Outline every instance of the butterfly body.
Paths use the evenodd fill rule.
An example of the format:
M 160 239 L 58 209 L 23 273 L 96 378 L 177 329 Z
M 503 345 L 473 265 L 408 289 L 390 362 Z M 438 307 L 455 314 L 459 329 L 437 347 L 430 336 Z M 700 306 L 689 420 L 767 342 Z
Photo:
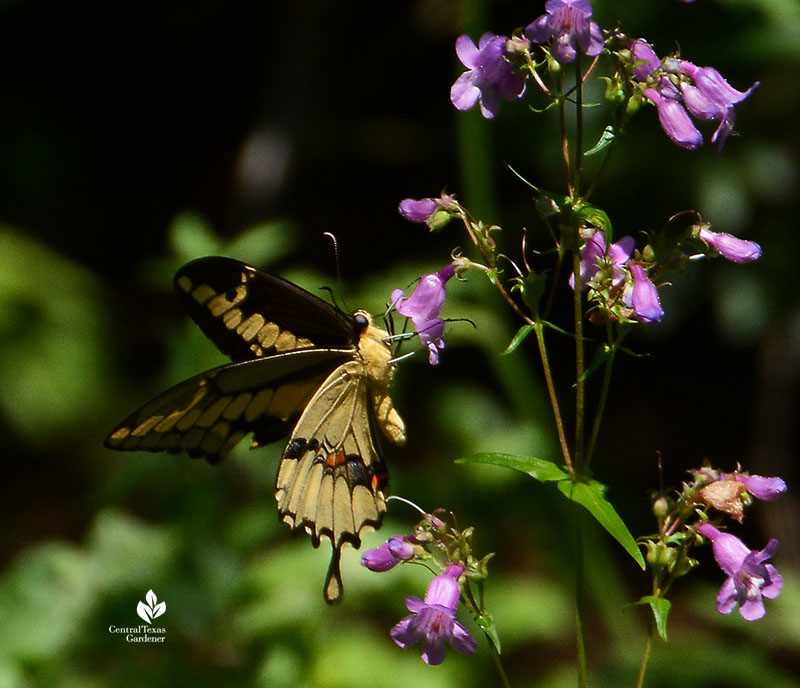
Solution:
M 386 467 L 381 457 L 377 429 L 398 446 L 405 442 L 405 427 L 388 393 L 395 366 L 387 332 L 375 326 L 366 311 L 347 314 L 288 281 L 227 258 L 203 258 L 186 265 L 176 274 L 175 287 L 190 315 L 219 349 L 235 361 L 177 384 L 130 415 L 107 437 L 105 445 L 113 449 L 182 452 L 217 463 L 248 433 L 253 433 L 251 448 L 260 446 L 292 432 L 278 468 L 275 491 L 280 518 L 294 530 L 307 531 L 316 547 L 323 537 L 331 542 L 333 555 L 325 585 L 325 600 L 336 604 L 343 594 L 338 562 L 344 545 L 359 547 L 362 530 L 379 527 L 385 512 Z

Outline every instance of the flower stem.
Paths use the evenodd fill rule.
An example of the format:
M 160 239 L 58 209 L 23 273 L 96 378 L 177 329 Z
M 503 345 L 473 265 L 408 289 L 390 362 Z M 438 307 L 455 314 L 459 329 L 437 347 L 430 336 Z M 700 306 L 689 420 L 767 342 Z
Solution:
M 591 461 L 598 436 L 610 388 L 615 357 L 620 343 L 624 335 L 621 330 L 619 336 L 615 341 L 612 332 L 612 326 L 609 321 L 606 325 L 609 350 L 605 365 L 600 395 L 594 417 L 593 424 L 585 456 L 585 467 L 588 468 Z
M 573 464 L 563 421 L 561 414 L 550 365 L 544 335 L 544 328 L 542 322 L 539 321 L 533 324 L 536 337 L 546 384 L 550 400 L 562 453 L 566 465 L 571 475 L 574 471 Z
M 573 270 L 575 286 L 573 296 L 575 336 L 575 363 L 576 367 L 575 400 L 575 466 L 580 475 L 586 470 L 583 464 L 584 448 L 583 444 L 584 438 L 585 381 L 584 341 L 583 336 L 583 310 L 582 287 L 580 269 L 580 253 L 577 248 L 579 244 L 578 231 L 575 227 L 573 241 Z
M 492 656 L 499 675 L 504 688 L 511 688 L 511 685 L 506 674 L 501 662 L 499 653 L 491 640 L 487 636 L 487 641 L 492 651 Z
M 647 638 L 645 648 L 640 667 L 637 681 L 636 688 L 643 688 L 644 680 L 655 633 L 655 623 L 651 619 L 650 628 Z
M 588 672 L 586 648 L 585 609 L 585 600 L 586 592 L 584 562 L 584 517 L 577 504 L 572 504 L 575 509 L 578 521 L 575 565 L 576 563 L 576 594 L 575 598 L 576 608 L 576 638 L 578 681 L 579 688 L 588 688 Z

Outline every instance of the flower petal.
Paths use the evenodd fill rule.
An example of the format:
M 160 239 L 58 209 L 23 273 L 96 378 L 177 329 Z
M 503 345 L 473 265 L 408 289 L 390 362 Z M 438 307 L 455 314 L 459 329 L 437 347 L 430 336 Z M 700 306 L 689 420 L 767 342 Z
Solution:
M 460 622 L 455 621 L 454 625 L 453 634 L 450 643 L 454 650 L 465 655 L 473 654 L 477 648 L 477 641 Z

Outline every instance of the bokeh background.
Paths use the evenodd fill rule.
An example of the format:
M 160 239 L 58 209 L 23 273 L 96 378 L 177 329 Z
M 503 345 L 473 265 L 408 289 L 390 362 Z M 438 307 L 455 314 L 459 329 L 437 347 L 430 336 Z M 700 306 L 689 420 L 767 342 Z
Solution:
M 0 686 L 482 686 L 497 682 L 487 647 L 468 659 L 451 652 L 443 667 L 431 668 L 391 642 L 387 630 L 406 613 L 402 597 L 422 594 L 430 576 L 414 566 L 379 575 L 360 570 L 356 552 L 344 555 L 345 603 L 326 608 L 320 591 L 329 555 L 277 522 L 272 491 L 281 443 L 250 453 L 244 446 L 216 468 L 179 456 L 113 453 L 101 447 L 104 436 L 123 416 L 167 386 L 224 360 L 181 311 L 170 292 L 172 275 L 183 262 L 202 255 L 226 254 L 269 269 L 311 288 L 339 285 L 328 231 L 336 234 L 346 303 L 381 312 L 391 291 L 442 265 L 465 239 L 456 229 L 432 236 L 396 215 L 398 200 L 453 191 L 478 215 L 504 227 L 503 250 L 518 258 L 520 227 L 528 227 L 534 246 L 548 246 L 528 191 L 504 164 L 547 188 L 560 188 L 551 119 L 508 106 L 493 123 L 452 110 L 447 91 L 461 69 L 452 47 L 458 34 L 507 33 L 540 15 L 544 3 L 515 0 L 409 0 L 399 3 L 333 2 L 148 2 L 131 5 L 4 0 L 0 4 L 0 224 L 0 437 L 5 470 L 0 485 L 4 526 L 0 535 Z M 676 47 L 697 64 L 715 66 L 739 88 L 762 84 L 737 111 L 738 130 L 721 157 L 710 145 L 690 154 L 667 141 L 652 110 L 634 120 L 594 201 L 609 211 L 619 234 L 659 228 L 676 211 L 695 207 L 719 229 L 759 241 L 765 253 L 757 265 L 699 264 L 661 291 L 667 317 L 629 342 L 643 357 L 620 360 L 595 474 L 636 535 L 653 531 L 647 490 L 678 482 L 705 458 L 724 468 L 785 477 L 791 492 L 778 502 L 756 506 L 738 533 L 755 549 L 777 536 L 785 589 L 757 624 L 717 615 L 713 601 L 723 577 L 706 551 L 699 571 L 674 588 L 669 643 L 655 644 L 647 686 L 796 686 L 800 680 L 798 405 L 800 318 L 796 285 L 800 10 L 797 0 L 596 1 L 596 18 L 607 27 L 619 19 L 630 35 L 647 37 L 662 55 Z M 570 518 L 551 490 L 496 468 L 455 465 L 453 459 L 482 450 L 508 450 L 554 459 L 557 455 L 533 349 L 500 357 L 517 325 L 476 275 L 452 287 L 445 315 L 476 323 L 452 323 L 441 367 L 430 371 L 421 355 L 403 364 L 393 394 L 409 426 L 409 446 L 388 452 L 393 490 L 427 508 L 448 507 L 475 530 L 479 553 L 495 551 L 487 592 L 513 685 L 555 688 L 575 685 Z M 633 685 L 644 642 L 647 612 L 626 605 L 648 591 L 648 580 L 599 530 L 589 538 L 589 653 L 592 686 Z M 107 628 L 137 625 L 136 606 L 150 588 L 167 604 L 164 645 L 130 644 Z M 367 547 L 410 528 L 415 514 L 395 504 L 381 532 L 366 537 Z M 550 343 L 557 366 L 569 366 L 570 341 L 556 335 Z

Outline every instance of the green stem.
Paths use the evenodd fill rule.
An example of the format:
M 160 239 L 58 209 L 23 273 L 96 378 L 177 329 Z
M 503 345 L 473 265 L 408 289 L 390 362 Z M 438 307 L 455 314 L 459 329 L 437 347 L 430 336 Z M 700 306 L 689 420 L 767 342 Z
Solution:
M 646 671 L 653 643 L 654 636 L 656 631 L 655 622 L 651 620 L 650 625 L 650 629 L 648 634 L 645 648 L 640 666 L 636 687 L 637 688 L 643 688 Z
M 575 466 L 580 476 L 584 471 L 583 458 L 585 391 L 585 364 L 584 353 L 582 285 L 580 271 L 580 253 L 577 248 L 579 244 L 577 227 L 574 231 L 572 252 L 573 258 L 573 271 L 575 287 L 573 293 L 574 323 L 575 329 L 575 351 L 576 373 L 575 396 Z
M 504 688 L 511 688 L 511 685 L 506 674 L 501 662 L 499 653 L 491 640 L 487 636 L 487 641 L 492 650 L 492 656 L 499 675 Z
M 570 474 L 574 474 L 574 468 L 566 436 L 566 433 L 557 397 L 545 341 L 543 323 L 540 321 L 533 324 L 535 332 L 547 389 L 550 400 L 563 457 Z
M 608 356 L 605 363 L 604 372 L 601 390 L 590 436 L 585 456 L 585 467 L 588 468 L 591 461 L 601 425 L 604 412 L 609 393 L 612 376 L 614 362 L 617 350 L 623 335 L 621 332 L 618 339 L 614 340 L 612 332 L 612 325 L 607 321 L 606 325 L 609 350 Z
M 585 612 L 586 592 L 584 562 L 584 518 L 577 504 L 572 504 L 577 512 L 578 521 L 576 555 L 576 641 L 578 676 L 578 688 L 588 688 L 588 671 L 586 647 Z
M 580 199 L 581 189 L 581 177 L 583 162 L 583 82 L 582 78 L 581 51 L 577 51 L 575 62 L 576 96 L 576 132 L 575 161 L 573 172 L 573 199 Z
M 569 140 L 567 133 L 566 108 L 566 100 L 563 89 L 563 77 L 560 68 L 556 73 L 556 82 L 559 124 L 562 146 L 562 156 L 564 161 L 569 197 L 574 198 L 574 190 L 572 186 L 572 166 L 570 157 Z

